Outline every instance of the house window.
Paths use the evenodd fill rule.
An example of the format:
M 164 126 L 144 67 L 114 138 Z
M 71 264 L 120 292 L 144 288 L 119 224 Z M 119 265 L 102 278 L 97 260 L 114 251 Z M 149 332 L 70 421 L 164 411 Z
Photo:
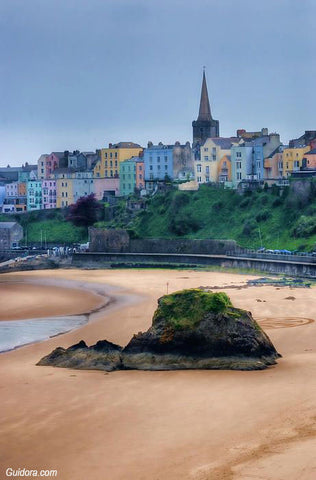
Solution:
M 157 163 L 160 163 L 160 156 L 158 156 L 157 159 Z
M 209 180 L 209 176 L 206 176 L 205 178 L 206 182 L 207 182 L 211 181 Z
M 207 161 L 209 160 L 209 157 L 208 156 L 204 156 L 204 160 Z
M 168 157 L 166 155 L 164 158 L 165 163 L 166 162 L 168 161 Z
M 237 158 L 241 158 L 241 152 L 236 152 L 236 156 Z
M 241 180 L 241 172 L 237 172 L 237 180 Z
M 153 166 L 151 164 L 149 168 L 150 170 L 151 172 L 153 170 Z
M 207 165 L 205 168 L 205 173 L 210 173 L 210 167 Z
M 208 150 L 208 148 L 204 148 L 204 152 L 207 152 Z
M 165 166 L 165 171 L 169 170 L 168 169 L 168 166 L 166 164 Z
M 201 177 L 199 176 L 198 175 L 197 180 L 200 184 L 202 181 Z
M 241 162 L 239 161 L 236 162 L 236 167 L 237 169 L 241 169 Z
M 201 172 L 201 166 L 199 163 L 197 166 L 197 172 Z

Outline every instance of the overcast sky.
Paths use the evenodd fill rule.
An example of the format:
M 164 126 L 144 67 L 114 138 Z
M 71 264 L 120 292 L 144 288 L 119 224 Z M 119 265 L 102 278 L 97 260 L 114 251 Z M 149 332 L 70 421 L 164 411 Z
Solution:
M 203 68 L 205 64 L 213 118 L 220 120 L 220 136 L 232 136 L 238 128 L 257 130 L 265 127 L 280 133 L 283 143 L 302 134 L 304 130 L 316 129 L 316 100 L 315 89 L 316 67 L 315 0 L 35 0 L 0 0 L 0 143 L 0 166 L 17 165 L 25 162 L 36 163 L 41 153 L 78 149 L 84 151 L 104 147 L 110 142 L 133 141 L 146 146 L 148 141 L 170 143 L 192 141 L 192 120 L 197 119 Z

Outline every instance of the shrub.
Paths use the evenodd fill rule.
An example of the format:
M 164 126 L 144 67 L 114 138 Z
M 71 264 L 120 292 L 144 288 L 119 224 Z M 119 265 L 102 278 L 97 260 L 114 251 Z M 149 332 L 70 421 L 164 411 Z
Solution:
M 184 192 L 178 192 L 174 197 L 171 203 L 171 211 L 176 213 L 177 212 L 183 207 L 188 204 L 190 200 L 188 195 Z
M 266 221 L 271 215 L 270 211 L 269 210 L 265 210 L 263 211 L 258 214 L 257 213 L 256 220 L 257 222 Z
M 266 195 L 262 195 L 259 200 L 259 204 L 260 203 L 263 205 L 267 205 L 269 202 L 269 196 L 265 194 Z
M 249 206 L 248 205 L 250 204 L 250 198 L 248 197 L 246 198 L 245 198 L 240 202 L 240 206 L 241 208 L 245 208 Z
M 182 214 L 173 215 L 169 223 L 168 228 L 170 232 L 175 234 L 179 236 L 185 235 L 191 232 L 195 232 L 199 230 L 200 226 L 199 221 L 193 218 L 191 214 L 186 215 Z
M 279 197 L 275 199 L 272 203 L 272 207 L 274 208 L 281 205 L 282 203 L 282 199 Z
M 307 237 L 312 235 L 316 233 L 316 217 L 313 217 L 301 216 L 296 223 L 296 224 L 292 230 L 292 236 L 299 237 Z
M 247 220 L 246 220 L 243 226 L 242 234 L 246 236 L 250 236 L 254 231 L 257 227 L 255 223 L 255 222 Z

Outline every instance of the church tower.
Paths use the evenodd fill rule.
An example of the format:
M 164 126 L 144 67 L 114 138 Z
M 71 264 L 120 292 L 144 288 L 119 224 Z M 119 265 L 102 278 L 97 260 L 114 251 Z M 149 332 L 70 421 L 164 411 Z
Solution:
M 205 68 L 203 71 L 203 76 L 201 93 L 199 113 L 197 120 L 192 122 L 193 132 L 193 148 L 198 149 L 204 143 L 207 138 L 219 137 L 219 121 L 212 118 L 205 75 Z

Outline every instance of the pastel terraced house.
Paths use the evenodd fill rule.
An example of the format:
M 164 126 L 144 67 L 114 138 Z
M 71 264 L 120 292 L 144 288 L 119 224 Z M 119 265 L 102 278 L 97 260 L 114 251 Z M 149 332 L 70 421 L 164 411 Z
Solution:
M 138 158 L 140 159 L 136 160 L 136 186 L 137 190 L 141 191 L 141 190 L 145 189 L 145 178 L 144 172 L 145 174 L 144 167 L 144 162 L 142 158 Z
M 290 148 L 285 148 L 283 152 L 283 176 L 286 177 L 290 176 L 292 172 L 298 172 L 303 165 L 303 159 L 306 153 L 310 151 L 310 145 L 305 146 Z
M 56 208 L 56 200 L 57 196 L 56 185 L 56 181 L 52 179 L 48 179 L 50 180 L 43 180 L 42 183 L 42 208 L 45 209 L 49 209 Z
M 165 181 L 166 178 L 173 180 L 173 155 L 174 145 L 165 145 L 161 142 L 157 145 L 153 145 L 150 141 L 147 148 L 144 151 L 143 160 L 144 158 L 145 182 L 145 187 L 147 191 L 152 191 L 156 188 L 157 182 Z
M 28 181 L 27 184 L 27 210 L 29 211 L 42 209 L 42 181 L 40 180 L 37 180 L 33 181 Z
M 218 137 L 214 138 L 208 138 L 200 149 L 200 159 L 195 162 L 195 177 L 198 183 L 219 182 L 219 163 L 224 156 L 230 156 L 231 152 L 231 147 L 234 145 L 238 145 L 240 139 L 233 137 L 226 138 L 222 137 Z
M 220 160 L 218 163 L 218 182 L 226 184 L 228 186 L 229 183 L 231 183 L 231 155 L 224 155 Z
M 283 146 L 279 146 L 267 157 L 264 160 L 264 180 L 270 180 L 274 179 L 275 180 L 283 178 L 283 152 L 284 148 Z
M 119 178 L 115 177 L 111 178 L 95 178 L 93 179 L 94 189 L 95 198 L 101 201 L 104 197 L 104 196 L 108 194 L 116 196 L 120 195 L 119 194 L 119 187 L 120 189 L 119 182 Z
M 308 169 L 315 170 L 316 168 L 316 141 L 315 143 L 315 148 L 311 150 L 304 155 L 302 164 L 303 168 Z
M 53 152 L 50 154 L 42 154 L 39 159 L 38 162 L 38 167 L 37 178 L 40 179 L 48 179 L 55 169 L 59 168 L 60 164 L 60 162 L 64 157 L 64 153 L 62 152 Z
M 120 184 L 120 196 L 127 196 L 135 192 L 136 184 L 136 158 L 138 159 L 140 157 L 135 157 L 124 161 L 120 162 L 119 172 Z
M 119 166 L 120 162 L 127 160 L 134 156 L 137 157 L 144 150 L 141 146 L 132 142 L 120 142 L 116 144 L 109 144 L 109 148 L 104 148 L 100 150 L 100 160 L 98 160 L 94 168 L 94 178 L 110 178 L 119 176 Z

